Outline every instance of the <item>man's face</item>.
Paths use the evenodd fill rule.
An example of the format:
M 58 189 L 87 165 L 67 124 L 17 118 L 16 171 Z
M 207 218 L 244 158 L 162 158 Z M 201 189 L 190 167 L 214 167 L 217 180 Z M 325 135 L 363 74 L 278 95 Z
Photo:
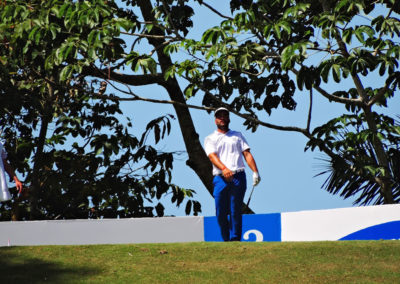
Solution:
M 225 111 L 218 111 L 215 117 L 215 122 L 217 126 L 217 128 L 223 131 L 225 131 L 229 130 L 229 125 L 230 121 L 229 117 L 229 113 Z

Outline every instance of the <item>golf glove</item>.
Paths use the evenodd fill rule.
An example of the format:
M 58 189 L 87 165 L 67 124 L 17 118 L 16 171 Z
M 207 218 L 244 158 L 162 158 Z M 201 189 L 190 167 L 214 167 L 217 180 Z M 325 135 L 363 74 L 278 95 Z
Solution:
M 253 175 L 253 186 L 254 186 L 258 185 L 261 180 L 261 178 L 258 172 L 254 172 Z

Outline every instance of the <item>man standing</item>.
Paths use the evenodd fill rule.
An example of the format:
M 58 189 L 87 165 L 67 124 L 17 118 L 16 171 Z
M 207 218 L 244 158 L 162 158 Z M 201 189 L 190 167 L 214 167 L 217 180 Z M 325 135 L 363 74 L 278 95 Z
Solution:
M 23 185 L 16 175 L 12 166 L 8 163 L 7 158 L 7 153 L 4 147 L 3 143 L 0 142 L 0 201 L 7 201 L 11 199 L 11 196 L 8 190 L 7 182 L 6 179 L 5 172 L 7 172 L 10 177 L 11 178 L 12 178 L 16 185 L 16 188 L 20 194 L 23 188 Z
M 243 160 L 243 156 L 253 173 L 253 186 L 256 186 L 261 180 L 255 160 L 250 152 L 250 148 L 245 139 L 240 132 L 234 131 L 229 129 L 229 112 L 226 108 L 220 107 L 215 112 L 215 123 L 218 129 L 205 138 L 205 151 L 213 165 L 213 173 L 214 177 L 213 181 L 214 189 L 213 193 L 216 207 L 216 215 L 221 232 L 222 237 L 224 241 L 240 241 L 242 234 L 242 206 L 246 188 L 246 183 L 245 166 Z

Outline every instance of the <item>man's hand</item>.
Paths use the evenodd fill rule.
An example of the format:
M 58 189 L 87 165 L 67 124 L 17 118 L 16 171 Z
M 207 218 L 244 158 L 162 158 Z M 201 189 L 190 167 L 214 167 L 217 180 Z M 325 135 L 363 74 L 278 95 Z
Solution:
M 260 181 L 261 180 L 255 160 L 249 149 L 244 151 L 243 150 L 243 154 L 247 163 L 253 172 L 253 187 L 257 185 Z
M 233 173 L 232 171 L 225 167 L 222 171 L 222 173 L 224 177 L 227 182 L 231 182 L 233 179 L 234 174 Z
M 233 177 L 234 173 L 222 163 L 216 153 L 212 153 L 208 155 L 208 156 L 213 165 L 214 165 L 221 170 L 222 174 L 222 175 L 227 182 L 231 182 L 233 179 Z
M 261 180 L 261 178 L 258 172 L 253 172 L 253 186 L 254 186 L 258 185 Z
M 18 194 L 22 194 L 21 193 L 23 189 L 23 185 L 21 181 L 20 181 L 15 175 L 13 179 L 16 185 L 16 189 L 18 190 Z

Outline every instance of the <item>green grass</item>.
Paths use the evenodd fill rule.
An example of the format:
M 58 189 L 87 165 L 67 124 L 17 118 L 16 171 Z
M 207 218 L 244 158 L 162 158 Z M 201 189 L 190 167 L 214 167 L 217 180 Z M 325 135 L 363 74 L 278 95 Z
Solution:
M 400 241 L 342 241 L 338 242 L 261 243 L 204 243 L 152 244 L 59 246 L 4 247 L 0 248 L 0 283 L 170 283 L 400 283 Z

